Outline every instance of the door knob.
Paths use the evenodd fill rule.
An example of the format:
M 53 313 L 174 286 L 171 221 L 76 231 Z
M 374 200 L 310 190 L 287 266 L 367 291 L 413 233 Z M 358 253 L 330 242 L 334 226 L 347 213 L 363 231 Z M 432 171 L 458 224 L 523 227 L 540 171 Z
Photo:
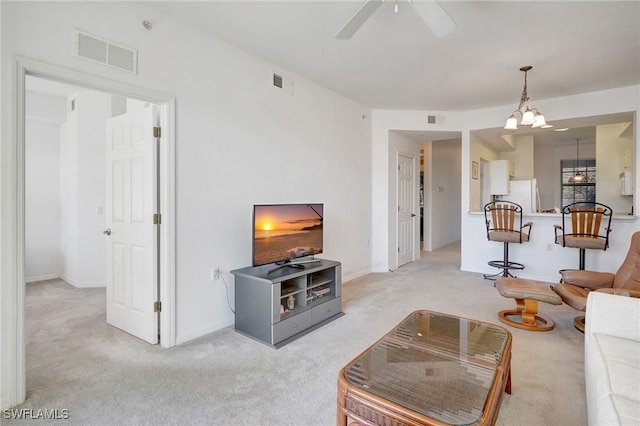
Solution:
M 108 228 L 104 231 L 103 230 L 103 234 L 105 234 L 109 236 L 110 234 L 111 236 L 111 230 L 112 229 Z

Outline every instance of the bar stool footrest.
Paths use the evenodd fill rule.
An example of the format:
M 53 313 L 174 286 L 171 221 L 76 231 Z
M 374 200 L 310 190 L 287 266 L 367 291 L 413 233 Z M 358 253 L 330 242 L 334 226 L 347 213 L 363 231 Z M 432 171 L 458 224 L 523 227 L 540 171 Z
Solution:
M 506 262 L 502 260 L 496 260 L 494 261 L 489 261 L 488 264 L 489 265 L 496 268 L 507 269 L 514 269 L 521 270 L 525 268 L 523 264 L 510 261 Z

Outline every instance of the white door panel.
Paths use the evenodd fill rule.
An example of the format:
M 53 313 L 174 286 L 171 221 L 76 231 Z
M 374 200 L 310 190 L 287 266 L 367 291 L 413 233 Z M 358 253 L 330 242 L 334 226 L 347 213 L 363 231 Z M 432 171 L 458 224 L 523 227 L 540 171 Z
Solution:
M 110 231 L 107 240 L 107 322 L 141 339 L 154 344 L 158 342 L 158 313 L 154 312 L 154 304 L 158 298 L 157 254 L 158 232 L 153 219 L 157 204 L 157 152 L 153 129 L 155 118 L 154 106 L 149 106 L 108 120 L 107 127 L 106 172 L 107 176 L 106 225 Z
M 415 232 L 416 228 L 415 199 L 416 188 L 414 158 L 398 154 L 398 232 L 397 236 L 398 242 L 398 267 L 415 260 Z

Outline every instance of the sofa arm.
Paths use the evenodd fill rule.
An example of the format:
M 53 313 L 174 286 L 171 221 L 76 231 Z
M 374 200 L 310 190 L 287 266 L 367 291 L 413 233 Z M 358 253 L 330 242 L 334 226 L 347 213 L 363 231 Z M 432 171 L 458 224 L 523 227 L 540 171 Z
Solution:
M 610 294 L 622 296 L 640 298 L 640 290 L 635 290 L 623 288 L 601 288 L 594 291 Z
M 594 333 L 598 333 L 640 342 L 640 302 L 640 298 L 622 296 L 604 293 L 605 292 L 590 292 L 588 295 L 585 322 L 585 343 L 589 340 Z
M 560 271 L 562 278 L 562 282 L 584 288 L 593 289 L 612 287 L 615 277 L 614 273 L 568 269 Z

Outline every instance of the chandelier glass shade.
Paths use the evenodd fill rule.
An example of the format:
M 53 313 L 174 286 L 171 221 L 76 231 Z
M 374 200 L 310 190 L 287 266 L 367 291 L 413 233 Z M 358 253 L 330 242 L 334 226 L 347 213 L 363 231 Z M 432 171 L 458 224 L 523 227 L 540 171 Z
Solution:
M 527 92 L 527 72 L 532 69 L 532 66 L 525 66 L 519 69 L 525 73 L 523 90 L 518 108 L 512 113 L 505 124 L 504 129 L 511 130 L 517 130 L 519 125 L 535 128 L 547 126 L 544 116 L 537 109 L 530 106 L 529 99 Z
M 574 175 L 569 178 L 569 182 L 572 183 L 582 183 L 586 180 L 584 175 L 579 171 L 577 171 Z

